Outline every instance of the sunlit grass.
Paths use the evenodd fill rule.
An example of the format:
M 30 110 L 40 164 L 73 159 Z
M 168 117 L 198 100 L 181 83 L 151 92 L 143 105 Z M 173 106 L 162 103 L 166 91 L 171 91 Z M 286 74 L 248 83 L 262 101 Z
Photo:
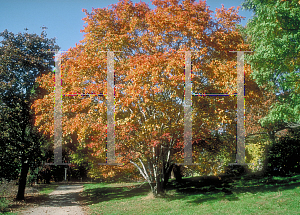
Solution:
M 185 187 L 193 189 L 186 191 L 183 186 L 182 189 L 169 187 L 165 198 L 153 198 L 151 193 L 147 184 L 145 184 L 139 188 L 135 188 L 129 187 L 133 184 L 86 184 L 83 195 L 87 197 L 86 205 L 88 205 L 91 214 L 283 214 L 299 214 L 300 202 L 300 176 L 292 177 L 277 177 L 254 179 L 244 179 L 235 181 L 230 189 L 231 194 L 223 193 L 222 188 L 212 189 L 210 191 L 209 187 L 205 187 L 206 191 L 200 187 Z

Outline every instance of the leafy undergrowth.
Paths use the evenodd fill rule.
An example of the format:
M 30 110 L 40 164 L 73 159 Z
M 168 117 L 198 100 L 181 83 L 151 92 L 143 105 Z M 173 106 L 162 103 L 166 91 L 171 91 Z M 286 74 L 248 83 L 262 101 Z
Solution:
M 15 214 L 17 213 L 8 212 L 7 210 L 8 206 L 9 208 L 10 200 L 6 198 L 0 198 L 0 214 L 8 214 L 10 215 Z
M 239 180 L 238 178 L 224 179 L 219 180 L 217 177 L 199 177 L 184 179 L 180 184 L 172 180 L 168 187 L 164 198 L 154 198 L 150 192 L 150 187 L 146 184 L 138 186 L 138 183 L 111 184 L 107 183 L 93 184 L 86 184 L 82 194 L 85 200 L 83 204 L 89 207 L 90 214 L 283 214 L 299 214 L 300 202 L 300 174 L 292 177 L 243 177 Z

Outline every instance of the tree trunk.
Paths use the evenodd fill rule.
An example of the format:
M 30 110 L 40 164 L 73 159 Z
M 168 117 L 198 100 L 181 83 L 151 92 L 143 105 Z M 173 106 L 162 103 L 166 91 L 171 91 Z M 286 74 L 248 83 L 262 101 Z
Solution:
M 154 190 L 155 192 L 153 193 L 155 197 L 158 197 L 164 194 L 164 191 L 162 178 L 162 174 L 157 174 L 156 181 L 156 186 Z
M 275 136 L 275 132 L 274 131 L 270 131 L 269 133 L 268 131 L 268 134 L 272 144 L 274 144 L 276 140 Z
M 177 182 L 181 182 L 182 180 L 181 166 L 177 165 L 174 165 L 173 170 L 175 178 Z
M 19 200 L 24 200 L 25 189 L 26 185 L 26 181 L 29 168 L 29 164 L 24 162 L 22 162 L 21 176 L 20 176 L 19 180 L 19 184 L 18 191 L 16 199 Z
M 45 172 L 45 178 L 46 184 L 50 184 L 51 176 L 51 171 L 48 169 L 46 169 Z
M 151 191 L 153 194 L 157 191 L 155 191 L 156 187 L 156 184 L 153 182 L 148 182 L 149 185 L 151 189 Z
M 142 167 L 139 167 L 136 163 L 131 160 L 128 160 L 137 167 L 143 177 L 146 179 L 150 186 L 152 192 L 155 197 L 157 197 L 164 194 L 165 186 L 165 182 L 166 184 L 168 180 L 170 175 L 171 169 L 171 167 L 168 168 L 162 165 L 161 164 L 161 168 L 160 168 L 148 159 L 147 164 L 148 162 L 148 170 L 150 174 L 147 173 L 147 170 L 145 166 L 141 160 L 139 158 L 140 164 L 141 162 Z M 153 177 L 152 175 L 153 172 Z
M 166 186 L 170 178 L 171 174 L 174 164 L 170 165 L 171 164 L 167 164 L 167 167 L 165 172 L 163 184 L 163 188 L 166 188 Z

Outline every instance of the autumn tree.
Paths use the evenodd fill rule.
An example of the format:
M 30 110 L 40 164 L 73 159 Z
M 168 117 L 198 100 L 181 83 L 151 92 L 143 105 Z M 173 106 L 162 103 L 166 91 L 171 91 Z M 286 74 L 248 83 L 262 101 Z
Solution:
M 221 93 L 232 94 L 236 93 L 236 54 L 228 51 L 235 50 L 248 50 L 237 27 L 241 19 L 236 9 L 220 7 L 214 17 L 204 1 L 153 0 L 154 10 L 150 9 L 144 2 L 134 4 L 130 1 L 123 0 L 108 8 L 98 8 L 89 13 L 85 10 L 87 17 L 83 20 L 87 23 L 84 29 L 85 37 L 81 42 L 62 56 L 62 75 L 63 111 L 63 137 L 66 144 L 73 141 L 69 138 L 76 133 L 76 147 L 86 147 L 93 151 L 86 155 L 93 162 L 94 168 L 107 169 L 112 167 L 99 166 L 95 164 L 105 162 L 105 153 L 107 110 L 106 104 L 107 86 L 107 51 L 119 51 L 114 53 L 115 97 L 115 142 L 117 163 L 124 163 L 124 167 L 116 167 L 129 169 L 135 166 L 150 186 L 155 196 L 162 194 L 172 167 L 174 163 L 183 163 L 184 130 L 185 60 L 185 51 L 192 51 L 192 73 L 193 93 Z M 194 151 L 202 149 L 199 141 L 210 137 L 222 126 L 228 134 L 236 135 L 235 119 L 236 98 L 232 96 L 215 100 L 200 96 L 193 98 L 193 129 Z M 36 123 L 43 132 L 53 135 L 53 83 L 54 74 L 48 74 L 39 78 L 40 86 L 50 92 L 44 98 L 36 101 L 33 106 L 36 111 Z M 228 141 L 210 141 L 212 149 L 219 150 L 225 145 L 234 152 L 235 142 L 227 138 Z M 194 161 L 198 161 L 200 153 L 194 153 Z M 250 75 L 249 67 L 246 67 L 246 77 Z M 202 146 L 208 148 L 205 141 Z
M 17 200 L 23 200 L 26 183 L 27 174 L 30 167 L 37 166 L 43 157 L 42 150 L 42 146 L 46 141 L 44 137 L 39 133 L 33 124 L 31 105 L 33 100 L 43 95 L 43 90 L 37 86 L 35 81 L 38 76 L 47 72 L 53 63 L 53 54 L 45 52 L 51 49 L 57 48 L 53 39 L 46 38 L 45 31 L 40 35 L 24 33 L 14 34 L 6 30 L 0 34 L 2 38 L 0 49 L 0 134 L 1 141 L 0 150 L 1 161 L 0 166 L 0 176 L 9 180 L 18 178 L 20 172 L 19 183 L 19 187 L 17 195 Z

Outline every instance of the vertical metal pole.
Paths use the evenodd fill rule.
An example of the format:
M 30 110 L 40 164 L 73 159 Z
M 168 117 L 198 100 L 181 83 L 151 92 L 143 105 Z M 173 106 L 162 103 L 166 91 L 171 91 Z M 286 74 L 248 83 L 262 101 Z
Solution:
M 236 163 L 229 163 L 229 165 L 246 165 L 245 160 L 245 93 L 244 72 L 244 53 L 247 52 L 253 52 L 251 51 L 229 51 L 232 52 L 237 52 L 237 146 Z
M 244 78 L 244 52 L 240 51 L 237 51 L 237 149 L 236 162 L 239 164 L 245 164 L 245 129 L 244 125 L 245 113 L 245 104 L 244 99 L 245 99 Z
M 59 51 L 46 51 L 49 52 L 55 52 L 55 86 L 54 117 L 54 163 L 45 163 L 45 165 L 68 165 L 71 163 L 63 163 L 62 160 L 62 96 L 61 75 L 61 55 L 57 52 Z
M 114 132 L 115 128 L 114 109 L 114 52 L 112 51 L 108 51 L 107 54 L 107 66 L 108 70 L 107 79 L 107 163 L 110 164 L 116 163 L 115 160 L 115 136 Z
M 56 51 L 55 60 L 55 96 L 54 117 L 54 165 L 60 165 L 62 162 L 62 103 L 61 92 L 62 88 L 61 85 L 61 56 Z
M 107 69 L 108 70 L 107 75 L 107 155 L 107 159 L 106 163 L 98 163 L 98 165 L 122 165 L 118 163 L 116 163 L 115 154 L 115 117 L 114 119 L 115 104 L 114 79 L 114 52 L 122 52 L 120 51 L 107 51 Z M 106 52 L 106 51 L 99 51 L 102 52 Z
M 191 74 L 191 51 L 186 51 L 185 54 L 185 84 L 184 105 L 184 164 L 188 165 L 193 163 L 192 162 L 192 122 L 191 118 L 192 106 L 192 95 Z
M 67 181 L 67 168 L 65 168 L 65 181 Z

